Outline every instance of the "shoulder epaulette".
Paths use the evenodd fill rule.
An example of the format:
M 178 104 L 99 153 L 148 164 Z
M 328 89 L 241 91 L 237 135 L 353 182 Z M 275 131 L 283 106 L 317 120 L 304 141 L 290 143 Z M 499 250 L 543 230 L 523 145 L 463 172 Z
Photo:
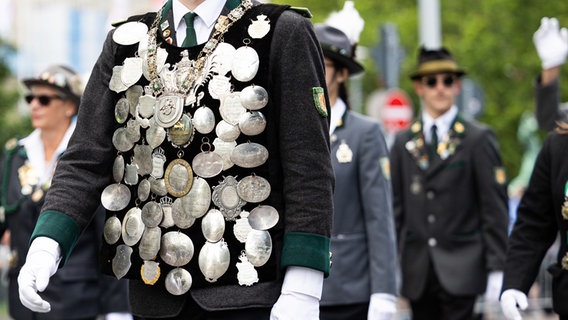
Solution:
M 307 18 L 311 19 L 313 16 L 308 8 L 304 7 L 296 7 L 292 6 L 287 10 L 290 10 L 300 14 L 301 15 Z

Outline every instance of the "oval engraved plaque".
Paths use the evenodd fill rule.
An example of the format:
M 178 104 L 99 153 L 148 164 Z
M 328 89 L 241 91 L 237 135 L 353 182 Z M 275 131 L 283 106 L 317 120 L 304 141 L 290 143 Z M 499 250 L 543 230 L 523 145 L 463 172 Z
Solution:
M 242 82 L 246 82 L 252 80 L 256 75 L 259 68 L 259 57 L 257 53 L 253 48 L 246 46 L 242 46 L 236 50 L 233 61 L 231 71 L 234 78 Z
M 251 211 L 248 217 L 248 221 L 251 227 L 256 230 L 267 230 L 271 228 L 276 225 L 279 219 L 279 215 L 277 210 L 273 207 L 269 205 L 260 205 Z
M 153 260 L 158 254 L 160 248 L 161 236 L 161 229 L 158 227 L 154 227 L 150 228 L 146 227 L 141 238 L 139 246 L 139 256 L 144 260 Z
M 119 211 L 125 208 L 128 204 L 130 200 L 131 196 L 130 189 L 125 185 L 116 183 L 108 186 L 104 189 L 101 195 L 101 202 L 104 208 L 111 211 Z
M 123 219 L 122 228 L 122 238 L 125 244 L 129 246 L 135 245 L 141 238 L 145 228 L 141 218 L 141 209 L 137 207 L 133 207 L 128 211 Z
M 194 253 L 194 247 L 193 243 L 189 237 L 183 233 L 178 231 L 170 231 L 162 236 L 160 249 L 159 252 L 161 259 L 169 265 L 176 267 L 178 267 L 188 264 Z
M 248 112 L 242 115 L 239 121 L 239 128 L 242 133 L 246 135 L 251 136 L 257 135 L 261 133 L 265 130 L 266 126 L 266 120 L 264 116 L 261 112 L 257 111 L 251 111 L 253 112 Z
M 271 237 L 268 231 L 264 231 L 252 229 L 249 233 L 247 239 L 245 243 L 245 252 L 248 259 L 251 264 L 256 267 L 260 267 L 266 263 L 270 257 L 272 250 L 272 242 Z
M 222 240 L 214 243 L 206 242 L 200 251 L 198 261 L 200 269 L 205 278 L 209 282 L 214 282 L 226 272 L 229 266 L 230 260 L 230 253 L 227 244 Z
M 207 214 L 203 217 L 201 226 L 202 228 L 202 232 L 206 240 L 210 242 L 216 242 L 220 240 L 223 236 L 225 229 L 225 220 L 222 214 L 219 210 L 215 209 L 210 209 Z
M 188 193 L 191 188 L 193 179 L 193 172 L 191 167 L 185 160 L 181 159 L 175 159 L 170 163 L 166 169 L 164 178 L 167 191 L 174 197 L 181 197 Z
M 192 163 L 193 170 L 195 173 L 197 175 L 204 178 L 209 178 L 217 176 L 223 169 L 223 165 L 224 163 L 222 157 L 218 154 L 214 152 L 202 152 L 198 154 L 193 158 Z
M 112 216 L 107 219 L 104 225 L 103 232 L 104 238 L 107 243 L 111 245 L 116 243 L 120 238 L 121 234 L 121 225 L 120 221 L 116 216 Z
M 271 191 L 271 187 L 269 183 L 265 178 L 258 176 L 254 175 L 250 175 L 240 180 L 237 186 L 237 190 L 239 197 L 248 202 L 253 203 L 258 203 L 263 201 L 267 199 Z
M 263 108 L 268 102 L 268 94 L 266 90 L 262 87 L 257 85 L 252 85 L 247 87 L 242 90 L 240 96 L 242 105 L 249 110 L 258 110 Z
M 236 146 L 232 152 L 230 158 L 233 163 L 241 167 L 246 168 L 252 168 L 257 167 L 265 163 L 269 156 L 268 151 L 265 147 L 257 143 L 244 143 Z
M 207 134 L 213 131 L 215 127 L 215 117 L 213 111 L 209 108 L 205 106 L 200 106 L 195 112 L 193 118 L 193 124 L 195 128 L 199 133 L 203 134 Z

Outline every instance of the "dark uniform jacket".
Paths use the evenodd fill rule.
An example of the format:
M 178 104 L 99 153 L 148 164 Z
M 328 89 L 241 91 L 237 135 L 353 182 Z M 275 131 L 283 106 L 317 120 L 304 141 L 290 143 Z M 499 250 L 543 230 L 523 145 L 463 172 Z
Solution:
M 194 225 L 186 229 L 175 227 L 162 229 L 162 234 L 171 231 L 182 231 L 192 239 L 195 250 L 192 260 L 182 267 L 190 272 L 194 281 L 187 295 L 172 295 L 165 290 L 164 278 L 173 268 L 157 257 L 162 274 L 155 284 L 147 285 L 138 280 L 131 280 L 131 304 L 135 314 L 147 317 L 166 317 L 178 314 L 189 294 L 202 307 L 208 310 L 221 310 L 251 307 L 271 307 L 279 296 L 284 273 L 286 266 L 303 266 L 323 271 L 326 276 L 329 271 L 329 239 L 332 217 L 333 170 L 331 166 L 323 56 L 309 20 L 284 6 L 256 4 L 223 35 L 223 41 L 239 48 L 245 45 L 256 50 L 259 56 L 259 71 L 251 81 L 241 82 L 231 78 L 232 90 L 237 91 L 254 84 L 265 88 L 269 97 L 268 104 L 260 110 L 266 118 L 266 129 L 255 137 L 241 134 L 235 142 L 239 144 L 254 142 L 265 146 L 269 155 L 265 163 L 252 169 L 234 165 L 213 178 L 205 178 L 212 189 L 229 175 L 240 179 L 255 174 L 268 180 L 271 187 L 270 197 L 261 203 L 246 203 L 241 210 L 250 211 L 260 204 L 272 205 L 280 215 L 277 225 L 270 229 L 272 244 L 271 256 L 267 263 L 257 268 L 259 281 L 251 286 L 238 285 L 236 264 L 244 246 L 233 235 L 234 221 L 226 221 L 224 239 L 230 251 L 230 262 L 227 272 L 214 282 L 207 282 L 198 267 L 198 255 L 205 242 L 201 229 L 201 219 L 197 219 Z M 125 59 L 135 55 L 139 45 L 120 45 L 113 41 L 113 29 L 106 39 L 102 53 L 94 68 L 82 100 L 77 127 L 66 152 L 59 164 L 34 236 L 47 236 L 58 240 L 64 256 L 69 253 L 76 238 L 90 219 L 104 188 L 113 183 L 112 166 L 117 154 L 112 142 L 114 131 L 121 127 L 115 119 L 115 104 L 125 95 L 109 90 L 113 67 L 122 65 Z M 196 134 L 191 143 L 183 149 L 183 159 L 191 165 L 193 157 L 202 152 L 203 137 L 213 144 L 217 136 L 214 130 L 207 134 Z M 252 22 L 264 17 L 270 22 L 270 32 L 257 40 L 248 35 L 248 29 Z M 168 62 L 171 66 L 180 60 L 182 49 L 167 42 L 162 31 L 158 31 L 158 43 L 168 51 Z M 217 124 L 222 118 L 219 111 L 219 100 L 212 98 L 207 88 L 208 76 L 199 91 L 204 94 L 201 103 L 213 110 Z M 142 261 L 135 244 L 130 259 L 132 264 L 126 277 L 139 280 Z M 109 270 L 118 245 L 122 245 L 122 238 L 117 243 L 105 246 L 103 253 L 105 268 Z M 108 212 L 107 217 L 116 216 L 123 220 L 126 211 L 136 205 L 143 206 L 146 202 L 136 203 L 137 186 L 131 186 L 132 199 L 126 209 L 116 212 Z M 167 158 L 166 167 L 181 151 L 166 140 L 161 145 Z M 156 15 L 151 13 L 130 19 L 150 25 Z M 190 60 L 196 58 L 203 45 L 187 48 Z M 129 164 L 132 154 L 131 149 L 122 155 Z M 64 225 L 67 233 L 63 234 L 56 230 L 55 225 Z M 184 111 L 192 115 L 197 108 L 186 106 Z M 143 76 L 137 84 L 143 86 L 149 83 Z M 236 1 L 227 1 L 227 7 Z M 233 8 L 226 8 L 224 15 Z M 141 128 L 141 137 L 146 131 Z
M 0 233 L 3 234 L 6 229 L 11 230 L 10 247 L 12 256 L 10 268 L 8 272 L 9 280 L 9 315 L 15 319 L 65 319 L 94 318 L 98 315 L 114 312 L 129 312 L 127 284 L 124 280 L 120 281 L 107 275 L 102 274 L 99 265 L 99 251 L 103 240 L 101 236 L 104 220 L 104 212 L 101 207 L 97 210 L 93 221 L 86 228 L 84 232 L 79 238 L 75 250 L 68 260 L 65 266 L 51 278 L 47 289 L 39 294 L 51 304 L 51 311 L 47 313 L 34 313 L 22 305 L 19 298 L 17 278 L 20 270 L 24 263 L 29 248 L 30 238 L 44 201 L 42 192 L 23 196 L 18 171 L 25 163 L 27 159 L 26 153 L 23 147 L 14 145 L 6 150 L 0 168 L 1 185 L 0 192 L 5 219 L 1 225 Z
M 426 285 L 428 270 L 432 266 L 442 286 L 450 293 L 456 295 L 474 295 L 485 292 L 487 273 L 493 270 L 502 270 L 505 252 L 508 220 L 506 181 L 496 138 L 491 130 L 475 122 L 463 120 L 458 115 L 450 129 L 450 142 L 444 145 L 440 140 L 439 155 L 432 160 L 428 159 L 427 146 L 424 142 L 422 124 L 420 120 L 414 122 L 408 130 L 398 134 L 391 150 L 391 163 L 394 198 L 394 212 L 401 253 L 402 285 L 402 295 L 412 300 L 420 297 Z
M 331 251 L 333 255 L 333 264 L 328 278 L 324 280 L 324 287 L 321 305 L 339 305 L 368 302 L 372 293 L 382 293 L 397 295 L 397 279 L 396 242 L 392 211 L 392 192 L 388 159 L 388 150 L 380 124 L 376 121 L 351 111 L 347 110 L 338 126 L 332 135 L 332 161 L 336 178 L 336 187 L 334 195 L 334 220 L 331 243 Z
M 554 132 L 547 137 L 537 158 L 529 184 L 521 200 L 517 213 L 517 219 L 510 235 L 504 272 L 503 291 L 509 289 L 518 289 L 527 294 L 537 275 L 546 252 L 558 236 L 560 240 L 556 264 L 550 266 L 549 270 L 553 276 L 553 306 L 555 311 L 564 316 L 568 315 L 568 307 L 566 303 L 568 296 L 568 247 L 567 243 L 568 235 L 568 215 L 562 212 L 566 210 L 566 194 L 568 178 L 568 168 L 566 161 L 568 154 L 568 135 Z

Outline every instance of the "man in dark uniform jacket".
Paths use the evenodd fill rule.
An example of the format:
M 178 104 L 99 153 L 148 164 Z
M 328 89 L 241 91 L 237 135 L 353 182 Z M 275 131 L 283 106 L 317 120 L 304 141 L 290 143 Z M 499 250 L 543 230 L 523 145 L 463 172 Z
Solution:
M 332 199 L 334 179 L 330 158 L 328 105 L 322 52 L 309 20 L 288 6 L 254 3 L 250 0 L 169 0 L 159 12 L 133 17 L 110 31 L 86 89 L 75 133 L 59 164 L 30 245 L 41 248 L 43 255 L 31 257 L 35 264 L 25 264 L 19 276 L 21 301 L 28 307 L 40 312 L 48 311 L 48 301 L 43 301 L 35 291 L 56 271 L 58 258 L 64 263 L 77 237 L 91 218 L 95 207 L 101 200 L 107 211 L 102 255 L 104 267 L 116 276 L 130 278 L 130 300 L 133 313 L 141 318 L 207 319 L 318 319 L 323 277 L 328 275 L 330 266 L 329 239 L 333 212 Z
M 497 301 L 501 280 L 506 244 L 508 216 L 505 172 L 502 166 L 497 140 L 492 130 L 476 122 L 461 117 L 455 104 L 455 98 L 460 90 L 460 78 L 465 72 L 460 68 L 447 49 L 430 50 L 421 48 L 418 58 L 418 67 L 411 76 L 416 94 L 422 99 L 422 116 L 413 122 L 409 129 L 398 134 L 391 150 L 391 162 L 395 218 L 401 255 L 402 283 L 401 294 L 409 300 L 414 319 L 471 319 L 477 296 L 485 292 L 488 300 Z

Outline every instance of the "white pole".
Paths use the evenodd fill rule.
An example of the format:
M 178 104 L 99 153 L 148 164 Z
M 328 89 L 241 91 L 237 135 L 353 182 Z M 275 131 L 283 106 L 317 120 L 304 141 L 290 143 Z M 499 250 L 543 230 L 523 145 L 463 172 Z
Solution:
M 441 39 L 440 5 L 438 0 L 418 0 L 419 18 L 419 26 L 420 44 L 429 49 L 437 49 L 442 46 Z

